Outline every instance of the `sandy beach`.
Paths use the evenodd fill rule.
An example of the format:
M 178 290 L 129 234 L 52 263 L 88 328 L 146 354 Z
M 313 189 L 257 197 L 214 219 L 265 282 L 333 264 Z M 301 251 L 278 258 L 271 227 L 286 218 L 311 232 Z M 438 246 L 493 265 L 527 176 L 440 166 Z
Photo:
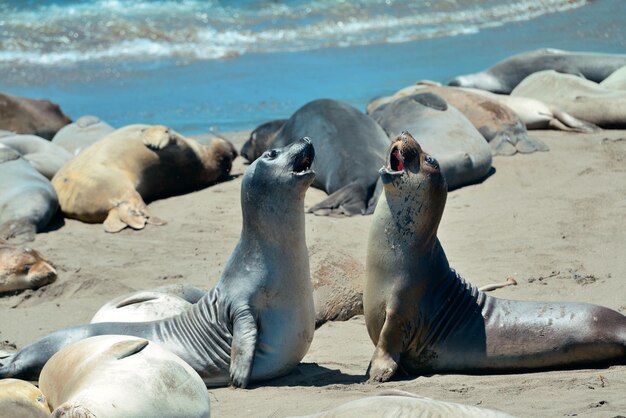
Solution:
M 590 135 L 531 130 L 531 134 L 548 144 L 550 152 L 494 158 L 495 173 L 482 183 L 450 192 L 438 235 L 453 267 L 468 280 L 479 286 L 513 276 L 520 284 L 493 293 L 500 298 L 585 301 L 610 307 L 626 315 L 626 276 L 624 215 L 626 211 L 626 131 L 604 131 Z M 239 236 L 241 225 L 239 196 L 244 160 L 238 157 L 233 168 L 234 179 L 200 191 L 150 203 L 150 210 L 169 223 L 163 227 L 149 226 L 143 231 L 125 230 L 117 234 L 106 234 L 100 225 L 59 219 L 48 232 L 39 234 L 32 246 L 44 253 L 60 270 L 57 282 L 44 288 L 0 298 L 0 340 L 22 346 L 58 328 L 88 322 L 95 311 L 109 299 L 132 290 L 147 289 L 166 284 L 187 283 L 209 289 L 216 281 Z M 209 389 L 214 417 L 278 417 L 314 413 L 391 387 L 433 398 L 498 409 L 517 416 L 534 417 L 580 416 L 591 417 L 616 417 L 626 415 L 626 365 L 604 368 L 488 376 L 438 375 L 400 380 L 378 385 L 365 382 L 365 372 L 374 348 L 368 337 L 362 315 L 345 322 L 328 323 L 317 330 L 308 355 L 292 374 L 245 390 L 228 388 Z M 362 286 L 368 230 L 371 217 L 334 218 L 306 215 L 306 232 L 313 280 L 340 277 L 356 286 Z M 322 191 L 310 189 L 304 205 L 311 206 L 326 196 Z M 227 135 L 239 149 L 249 132 L 240 132 Z

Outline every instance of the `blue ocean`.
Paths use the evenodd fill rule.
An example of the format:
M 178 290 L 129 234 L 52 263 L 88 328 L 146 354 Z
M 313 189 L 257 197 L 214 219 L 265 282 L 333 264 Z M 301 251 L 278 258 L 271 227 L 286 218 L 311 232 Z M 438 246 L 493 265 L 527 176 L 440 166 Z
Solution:
M 91 113 L 117 127 L 132 123 L 162 123 L 186 134 L 250 129 L 267 120 L 287 117 L 307 101 L 322 97 L 344 100 L 361 109 L 370 99 L 393 92 L 422 78 L 443 82 L 458 74 L 479 71 L 512 54 L 543 47 L 585 51 L 626 53 L 626 0 L 523 0 L 512 2 L 493 0 L 359 0 L 355 1 L 333 0 L 146 1 L 97 0 L 89 1 L 0 1 L 0 90 L 9 94 L 53 100 L 73 119 Z

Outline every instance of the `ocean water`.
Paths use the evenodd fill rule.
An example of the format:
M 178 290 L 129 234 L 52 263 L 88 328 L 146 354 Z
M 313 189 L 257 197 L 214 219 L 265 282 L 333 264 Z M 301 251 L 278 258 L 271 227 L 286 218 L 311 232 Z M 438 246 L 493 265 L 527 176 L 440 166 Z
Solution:
M 376 96 L 390 93 L 421 78 L 444 82 L 455 75 L 480 70 L 513 53 L 543 47 L 626 53 L 625 0 L 523 0 L 509 3 L 493 0 L 385 0 L 334 0 L 146 1 L 94 0 L 90 1 L 0 1 L 0 91 L 31 97 L 46 97 L 58 103 L 73 118 L 93 113 L 116 127 L 131 123 L 162 123 L 188 134 L 216 131 L 248 129 L 270 119 L 286 117 L 309 100 L 328 97 L 347 101 L 360 108 Z

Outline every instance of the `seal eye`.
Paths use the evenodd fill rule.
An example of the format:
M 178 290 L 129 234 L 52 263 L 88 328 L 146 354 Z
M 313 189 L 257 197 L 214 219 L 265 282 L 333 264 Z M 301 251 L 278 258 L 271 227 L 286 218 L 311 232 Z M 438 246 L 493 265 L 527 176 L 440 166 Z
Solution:
M 276 150 L 272 149 L 273 150 L 268 151 L 265 153 L 265 157 L 268 159 L 273 159 L 277 157 L 278 153 Z
M 430 165 L 436 168 L 438 168 L 438 164 L 437 160 L 430 156 L 426 156 L 425 159 L 426 162 Z
M 23 274 L 27 274 L 33 266 L 32 264 L 26 264 L 22 266 L 22 272 Z

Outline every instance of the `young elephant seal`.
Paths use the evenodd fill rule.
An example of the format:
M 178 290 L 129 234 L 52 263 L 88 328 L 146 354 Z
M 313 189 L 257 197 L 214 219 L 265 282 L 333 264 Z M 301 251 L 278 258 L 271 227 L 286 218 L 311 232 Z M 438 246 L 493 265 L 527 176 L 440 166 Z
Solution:
M 370 227 L 366 265 L 366 282 L 364 290 L 364 313 L 369 335 L 376 347 L 370 366 L 369 375 L 371 381 L 388 381 L 400 367 L 411 374 L 427 374 L 447 372 L 463 372 L 498 373 L 626 361 L 626 316 L 607 308 L 583 303 L 519 301 L 500 299 L 488 296 L 464 280 L 451 269 L 437 235 L 437 229 L 445 206 L 447 191 L 446 182 L 435 159 L 425 153 L 411 135 L 404 131 L 392 145 L 388 153 L 386 166 L 380 170 L 384 188 Z
M 57 277 L 57 273 L 55 269 L 38 251 L 28 248 L 19 248 L 4 244 L 0 240 L 0 293 L 18 290 L 31 289 L 35 289 L 51 283 L 55 281 Z
M 225 385 L 230 381 L 234 386 L 244 387 L 249 383 L 281 376 L 291 371 L 305 355 L 313 338 L 315 319 L 304 223 L 304 197 L 316 174 L 310 169 L 314 156 L 313 145 L 305 138 L 283 149 L 269 151 L 248 167 L 243 178 L 241 193 L 243 228 L 239 242 L 227 262 L 218 284 L 187 311 L 178 316 L 160 321 L 136 323 L 99 323 L 64 329 L 53 333 L 23 348 L 10 357 L 0 360 L 0 378 L 22 376 L 36 378 L 46 361 L 57 351 L 67 345 L 90 336 L 108 334 L 134 335 L 159 343 L 183 359 L 197 371 L 208 386 Z
M 52 179 L 52 183 L 59 197 L 59 204 L 66 217 L 94 223 L 104 222 L 104 229 L 108 232 L 117 232 L 129 226 L 134 229 L 142 229 L 148 223 L 162 226 L 163 221 L 151 215 L 144 201 L 177 194 L 204 187 L 226 178 L 237 154 L 232 144 L 224 140 L 214 140 L 210 147 L 204 147 L 192 139 L 186 138 L 164 126 L 130 125 L 113 132 L 87 148 L 65 165 Z
M 184 361 L 159 345 L 141 338 L 116 335 L 105 335 L 88 338 L 70 345 L 56 353 L 46 364 L 41 373 L 39 384 L 53 410 L 53 417 L 102 418 L 183 417 L 206 418 L 210 416 L 210 403 L 207 390 L 200 376 Z

